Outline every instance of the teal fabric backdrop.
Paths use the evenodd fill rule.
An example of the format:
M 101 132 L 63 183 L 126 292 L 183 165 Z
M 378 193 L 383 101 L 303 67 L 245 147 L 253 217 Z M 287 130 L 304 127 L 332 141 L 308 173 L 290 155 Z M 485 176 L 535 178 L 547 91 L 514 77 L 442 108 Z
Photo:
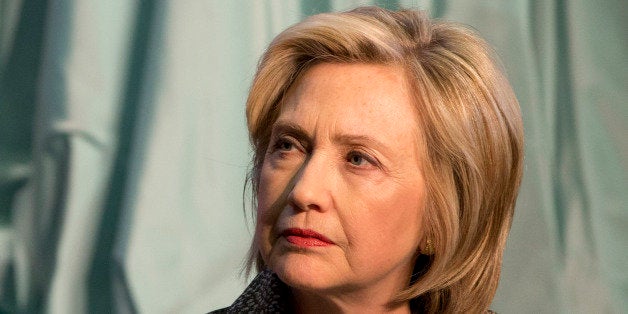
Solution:
M 494 45 L 501 57 L 521 104 L 526 132 L 526 158 L 524 179 L 504 262 L 503 273 L 493 309 L 505 313 L 628 313 L 628 197 L 628 73 L 628 25 L 626 1 L 534 0 L 361 1 L 341 0 L 313 1 L 156 1 L 0 0 L 0 312 L 17 313 L 201 313 L 231 303 L 247 283 L 239 274 L 251 236 L 252 225 L 243 208 L 243 184 L 250 157 L 244 119 L 244 102 L 257 60 L 268 43 L 279 31 L 313 13 L 348 9 L 363 4 L 428 9 L 431 15 L 472 25 Z

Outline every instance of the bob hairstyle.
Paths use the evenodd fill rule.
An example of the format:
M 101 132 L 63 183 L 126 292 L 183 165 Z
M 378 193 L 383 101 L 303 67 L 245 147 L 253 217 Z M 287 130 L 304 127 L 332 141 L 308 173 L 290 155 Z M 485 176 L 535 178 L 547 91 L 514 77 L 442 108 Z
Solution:
M 346 12 L 315 15 L 287 29 L 274 39 L 261 59 L 248 97 L 246 110 L 249 135 L 254 151 L 252 171 L 249 176 L 253 188 L 254 206 L 259 186 L 260 173 L 270 138 L 272 126 L 280 112 L 284 96 L 293 82 L 316 63 L 360 63 L 396 66 L 404 69 L 412 86 L 421 125 L 422 170 L 425 178 L 427 200 L 423 230 L 433 247 L 432 254 L 418 256 L 410 286 L 398 294 L 395 302 L 413 301 L 424 312 L 478 312 L 487 310 L 497 288 L 505 242 L 509 231 L 522 172 L 523 150 L 523 130 L 518 103 L 510 86 L 502 72 L 492 49 L 473 31 L 466 27 L 448 22 L 430 20 L 424 12 L 408 10 L 390 11 L 376 7 L 362 7 Z M 261 257 L 258 244 L 253 240 L 246 270 L 255 266 L 259 272 L 266 267 Z

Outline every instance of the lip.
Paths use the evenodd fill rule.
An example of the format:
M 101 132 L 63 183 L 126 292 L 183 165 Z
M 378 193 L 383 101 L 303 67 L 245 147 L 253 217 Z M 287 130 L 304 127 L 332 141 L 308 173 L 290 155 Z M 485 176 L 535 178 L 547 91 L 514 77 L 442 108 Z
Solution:
M 301 247 L 316 247 L 333 245 L 335 243 L 333 241 L 321 234 L 315 231 L 308 229 L 293 228 L 289 228 L 281 231 L 281 236 L 285 238 L 288 242 L 294 245 Z

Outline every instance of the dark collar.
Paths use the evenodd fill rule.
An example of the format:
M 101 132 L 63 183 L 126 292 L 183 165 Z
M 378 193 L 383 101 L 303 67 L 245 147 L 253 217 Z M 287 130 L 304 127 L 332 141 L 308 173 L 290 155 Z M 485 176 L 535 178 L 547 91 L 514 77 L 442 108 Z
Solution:
M 289 287 L 282 282 L 271 270 L 266 270 L 259 273 L 240 296 L 236 300 L 232 305 L 226 308 L 210 312 L 215 314 L 224 313 L 287 313 L 292 312 L 290 304 L 291 294 Z
M 210 314 L 235 313 L 294 313 L 293 309 L 291 305 L 291 292 L 288 286 L 281 281 L 271 270 L 265 270 L 260 272 L 231 306 L 210 312 Z M 416 303 L 418 299 L 410 300 L 412 313 L 419 313 L 418 306 Z M 496 313 L 490 310 L 486 313 Z

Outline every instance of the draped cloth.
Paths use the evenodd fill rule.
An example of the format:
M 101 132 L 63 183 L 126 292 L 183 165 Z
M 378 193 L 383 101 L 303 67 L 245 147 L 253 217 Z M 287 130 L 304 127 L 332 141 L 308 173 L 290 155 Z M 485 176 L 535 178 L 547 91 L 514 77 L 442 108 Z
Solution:
M 141 0 L 135 1 L 17 0 L 0 2 L 0 313 L 65 313 L 156 312 L 197 313 L 228 305 L 242 292 L 248 279 L 238 275 L 251 238 L 252 225 L 242 207 L 250 196 L 242 188 L 250 157 L 244 118 L 244 103 L 257 60 L 270 40 L 284 28 L 314 13 L 347 9 L 360 4 L 377 4 L 388 8 L 413 7 L 428 9 L 431 15 L 472 25 L 495 47 L 521 104 L 526 136 L 524 178 L 506 251 L 500 285 L 492 308 L 498 312 L 628 312 L 628 148 L 628 105 L 626 1 L 553 0 L 549 1 L 428 0 L 370 1 L 334 0 L 208 1 L 176 2 Z

